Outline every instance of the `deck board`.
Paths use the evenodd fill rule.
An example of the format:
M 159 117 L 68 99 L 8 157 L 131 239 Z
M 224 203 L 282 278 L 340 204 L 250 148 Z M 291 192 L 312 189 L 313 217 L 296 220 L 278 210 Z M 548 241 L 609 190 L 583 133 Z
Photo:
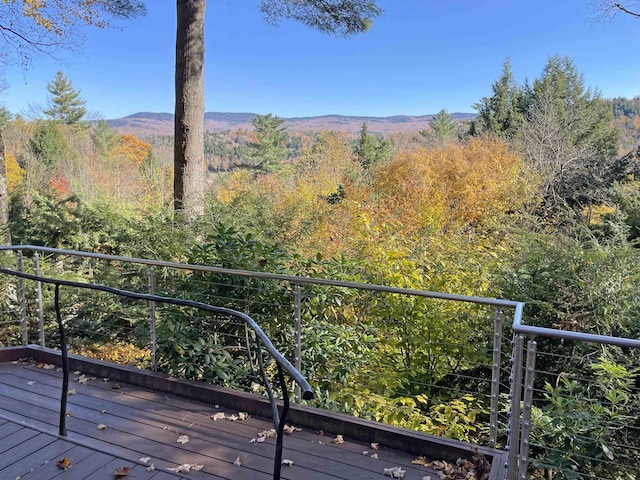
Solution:
M 189 472 L 188 478 L 207 480 L 234 479 L 268 479 L 272 477 L 274 446 L 274 438 L 262 443 L 248 443 L 258 432 L 274 427 L 269 419 L 252 417 L 245 421 L 212 420 L 211 415 L 220 411 L 230 414 L 236 412 L 125 384 L 119 389 L 113 389 L 113 383 L 96 379 L 85 385 L 72 381 L 69 386 L 78 393 L 69 396 L 67 426 L 69 438 L 94 448 L 65 474 L 65 478 L 111 478 L 120 461 L 133 461 L 132 478 L 163 480 L 178 478 L 164 469 L 186 463 L 197 463 L 205 466 L 201 472 Z M 282 478 L 293 480 L 359 480 L 380 479 L 384 468 L 399 466 L 407 470 L 406 479 L 420 479 L 429 475 L 437 479 L 437 472 L 410 463 L 415 456 L 382 447 L 376 453 L 368 445 L 346 439 L 343 445 L 332 444 L 333 435 L 320 436 L 311 431 L 301 431 L 284 438 L 283 458 L 294 460 L 293 467 L 282 466 Z M 26 422 L 51 433 L 57 433 L 61 373 L 32 366 L 0 364 L 0 413 L 12 420 Z M 0 425 L 0 439 L 11 438 L 17 431 L 14 423 L 3 421 Z M 148 473 L 146 467 L 137 463 L 140 457 L 150 457 L 157 470 Z M 175 442 L 181 434 L 189 435 L 189 442 L 183 445 Z M 17 458 L 12 467 L 12 474 L 26 464 Z M 52 469 L 51 464 L 42 464 L 43 472 L 55 473 L 55 461 Z M 45 447 L 63 449 L 55 439 Z M 70 453 L 86 453 L 78 447 L 71 447 Z M 100 422 L 107 426 L 103 431 L 96 428 Z M 241 467 L 232 464 L 240 456 Z M 369 456 L 378 453 L 377 461 Z

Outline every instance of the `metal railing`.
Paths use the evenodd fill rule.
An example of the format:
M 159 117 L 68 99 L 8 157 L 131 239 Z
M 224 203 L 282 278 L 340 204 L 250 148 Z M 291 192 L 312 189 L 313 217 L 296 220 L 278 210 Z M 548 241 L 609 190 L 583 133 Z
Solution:
M 258 368 L 266 389 L 271 407 L 274 425 L 277 433 L 275 451 L 273 480 L 279 480 L 281 475 L 284 429 L 289 409 L 289 400 L 288 389 L 284 374 L 287 373 L 302 393 L 302 399 L 309 400 L 313 398 L 311 386 L 304 377 L 275 347 L 269 338 L 252 318 L 244 313 L 230 309 L 182 299 L 164 297 L 152 294 L 143 294 L 119 289 L 103 285 L 91 284 L 50 278 L 38 275 L 32 275 L 16 270 L 0 268 L 0 273 L 17 277 L 22 281 L 26 279 L 33 281 L 38 285 L 38 293 L 43 283 L 54 285 L 55 289 L 54 301 L 57 324 L 59 330 L 63 377 L 60 409 L 59 432 L 61 436 L 67 436 L 66 420 L 69 374 L 67 344 L 66 334 L 60 306 L 60 286 L 104 292 L 117 296 L 147 301 L 152 309 L 158 303 L 194 308 L 215 315 L 235 318 L 249 326 L 254 335 Z M 275 362 L 277 370 L 277 378 L 282 394 L 283 408 L 279 411 L 273 390 L 265 368 L 263 347 Z M 42 347 L 44 345 L 44 336 L 40 335 Z M 40 311 L 43 311 L 39 301 Z M 41 327 L 40 332 L 45 331 Z

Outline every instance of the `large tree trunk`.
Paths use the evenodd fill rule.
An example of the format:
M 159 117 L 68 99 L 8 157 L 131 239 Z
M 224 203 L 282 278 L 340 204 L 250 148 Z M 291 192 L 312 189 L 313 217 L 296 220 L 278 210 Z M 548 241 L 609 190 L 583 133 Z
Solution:
M 2 132 L 0 129 L 0 239 L 4 245 L 11 245 L 11 238 L 9 226 L 9 213 L 8 196 L 6 170 L 4 140 L 2 136 Z
M 204 82 L 203 78 L 204 56 L 204 26 L 205 0 L 177 0 L 176 64 L 175 71 L 175 135 L 174 158 L 174 210 L 181 212 L 187 220 L 192 220 L 204 212 Z

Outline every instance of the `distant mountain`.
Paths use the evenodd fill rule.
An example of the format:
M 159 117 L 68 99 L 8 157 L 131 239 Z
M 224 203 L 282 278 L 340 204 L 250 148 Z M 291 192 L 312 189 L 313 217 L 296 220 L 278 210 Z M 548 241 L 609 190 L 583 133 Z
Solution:
M 418 131 L 425 129 L 429 121 L 435 115 L 410 116 L 399 115 L 386 117 L 379 117 L 332 115 L 309 117 L 295 117 L 286 119 L 285 125 L 291 132 L 312 132 L 324 130 L 332 130 L 350 133 L 357 133 L 361 128 L 365 121 L 370 132 L 383 134 Z M 153 135 L 172 135 L 174 130 L 173 121 L 174 115 L 169 113 L 140 112 L 120 119 L 105 120 L 111 127 L 119 132 L 133 134 L 138 136 Z M 205 116 L 205 131 L 218 131 L 244 129 L 252 129 L 251 120 L 257 114 L 251 113 L 207 112 Z M 458 121 L 474 119 L 476 115 L 471 113 L 452 113 L 452 117 Z

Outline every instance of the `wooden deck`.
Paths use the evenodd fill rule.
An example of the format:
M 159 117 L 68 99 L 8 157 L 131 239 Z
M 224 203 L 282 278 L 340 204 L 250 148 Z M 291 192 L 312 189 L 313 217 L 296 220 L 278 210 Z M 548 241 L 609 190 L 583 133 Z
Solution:
M 84 384 L 71 382 L 70 387 L 78 393 L 69 396 L 68 441 L 56 436 L 62 373 L 30 365 L 0 364 L 0 452 L 0 478 L 9 480 L 17 477 L 44 480 L 51 478 L 70 479 L 113 479 L 115 469 L 125 465 L 133 468 L 128 478 L 163 480 L 178 477 L 165 470 L 184 464 L 203 465 L 202 471 L 189 471 L 188 479 L 271 479 L 273 465 L 274 439 L 269 438 L 263 443 L 249 443 L 260 432 L 274 427 L 268 419 L 251 417 L 244 421 L 212 420 L 211 416 L 220 411 L 228 415 L 239 413 L 124 384 L 114 390 L 114 383 L 97 378 Z M 428 475 L 438 479 L 436 471 L 410 464 L 416 456 L 381 447 L 377 452 L 371 446 L 347 439 L 340 445 L 332 443 L 333 435 L 302 430 L 286 437 L 283 458 L 294 461 L 292 466 L 283 466 L 282 477 L 287 479 L 350 480 L 383 478 L 384 468 L 400 466 L 407 471 L 405 479 L 420 479 Z M 57 466 L 57 461 L 66 456 L 74 464 L 67 472 Z M 176 443 L 180 435 L 188 435 L 188 443 Z M 145 468 L 152 463 L 156 470 L 149 472 Z M 144 457 L 151 457 L 147 464 L 139 460 Z M 106 425 L 105 429 L 98 429 L 99 424 Z M 241 465 L 233 465 L 238 457 Z M 375 453 L 379 458 L 370 458 Z

